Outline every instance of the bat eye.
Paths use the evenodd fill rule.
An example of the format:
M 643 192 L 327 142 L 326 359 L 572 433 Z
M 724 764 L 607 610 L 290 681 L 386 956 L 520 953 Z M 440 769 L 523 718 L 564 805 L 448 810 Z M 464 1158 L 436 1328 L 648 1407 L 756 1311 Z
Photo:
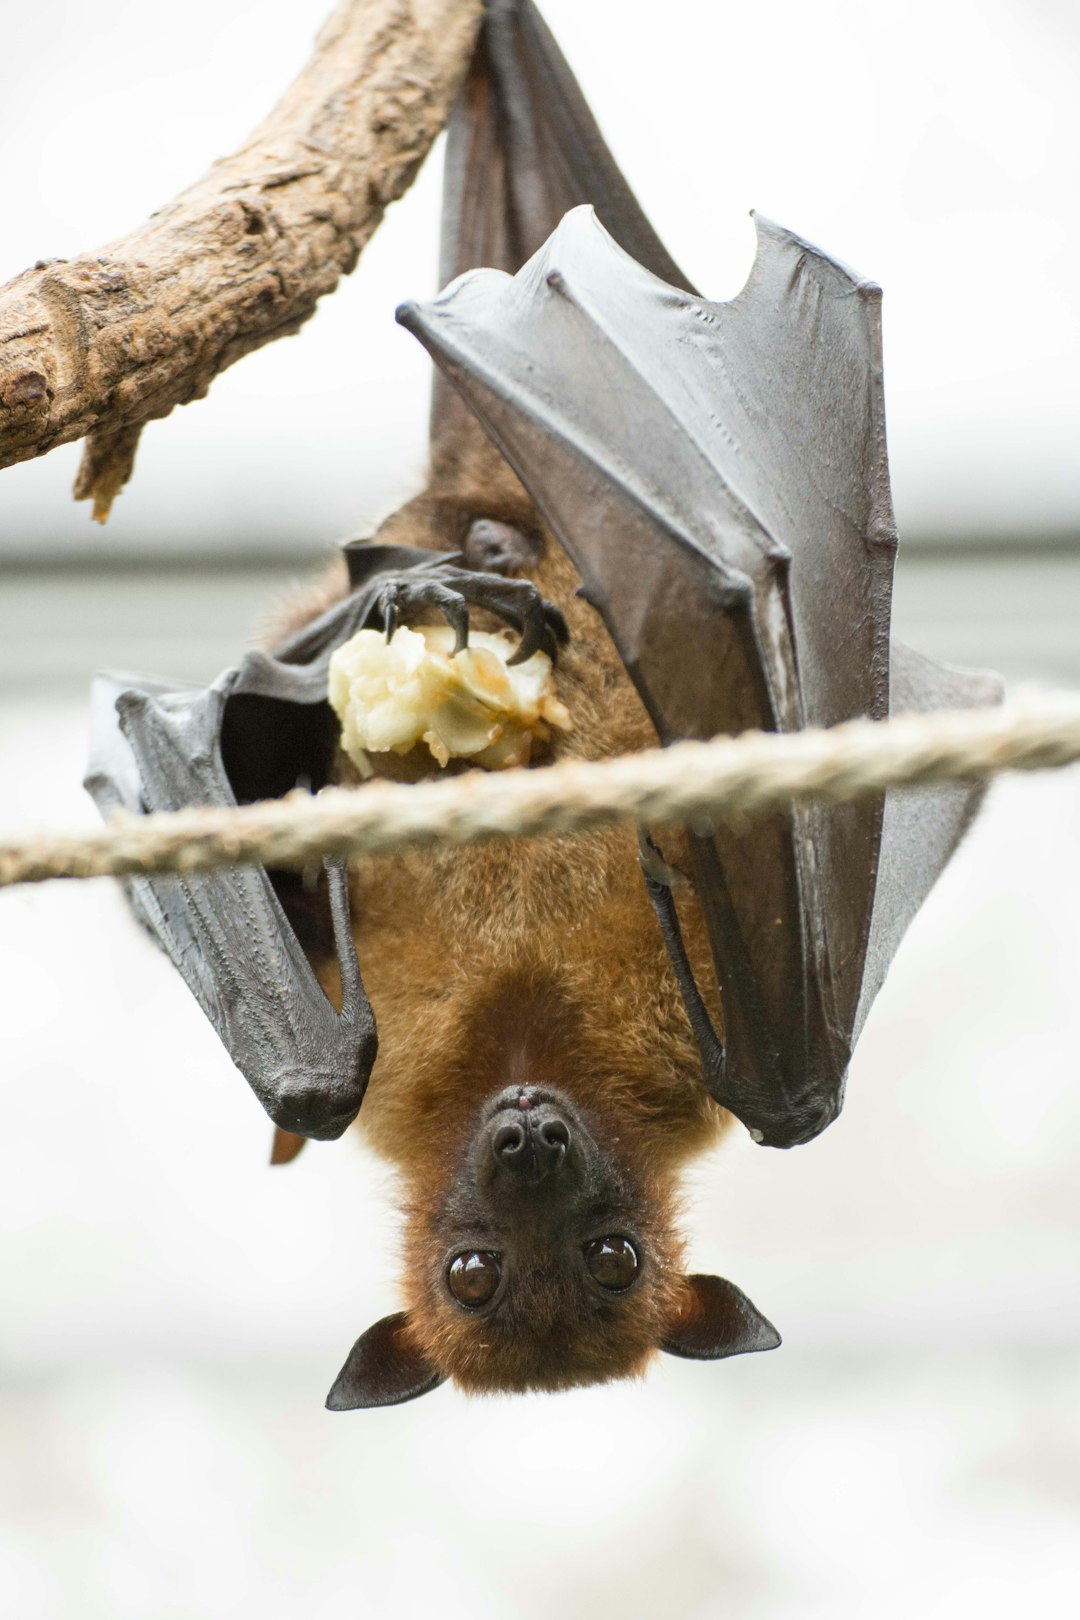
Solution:
M 447 1275 L 447 1284 L 452 1295 L 461 1305 L 474 1308 L 486 1304 L 493 1298 L 501 1279 L 501 1260 L 498 1254 L 486 1251 L 468 1251 L 456 1256 L 450 1264 Z
M 587 1266 L 594 1280 L 606 1289 L 615 1292 L 626 1290 L 633 1282 L 639 1270 L 639 1258 L 635 1247 L 627 1238 L 620 1236 L 609 1236 L 592 1241 L 586 1245 L 584 1251 Z

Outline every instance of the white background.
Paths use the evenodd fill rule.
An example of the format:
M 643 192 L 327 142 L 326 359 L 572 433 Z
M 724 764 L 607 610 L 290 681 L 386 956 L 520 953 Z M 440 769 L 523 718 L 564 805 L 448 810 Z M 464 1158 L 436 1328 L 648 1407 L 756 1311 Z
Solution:
M 844 1116 L 817 1144 L 788 1155 L 757 1150 L 739 1133 L 697 1175 L 688 1206 L 692 1264 L 732 1276 L 781 1327 L 781 1351 L 709 1368 L 661 1360 L 645 1383 L 548 1399 L 468 1402 L 448 1389 L 394 1412 L 332 1416 L 320 1402 L 355 1334 L 395 1303 L 392 1186 L 354 1140 L 309 1148 L 291 1168 L 268 1171 L 269 1126 L 191 998 L 106 882 L 0 892 L 0 1118 L 0 1617 L 4 1620 L 336 1620 L 359 1615 L 483 1619 L 890 1620 L 1075 1610 L 1078 1596 L 1080 1140 L 1080 782 L 1075 772 L 1005 783 L 907 939 L 859 1047 Z M 803 232 L 884 283 L 890 428 L 899 519 L 907 536 L 1033 540 L 1076 531 L 1075 313 L 1078 7 L 1064 3 L 816 6 L 549 0 L 546 8 L 623 165 L 676 257 L 711 292 L 734 293 L 752 255 L 751 205 Z M 391 319 L 396 301 L 433 286 L 438 176 L 430 169 L 302 336 L 244 360 L 200 403 L 147 430 L 135 479 L 103 534 L 67 498 L 78 447 L 0 475 L 0 544 L 9 555 L 279 551 L 291 558 L 372 521 L 420 479 L 427 380 L 425 357 Z M 322 10 L 314 3 L 39 3 L 5 22 L 0 53 L 0 278 L 43 255 L 72 253 L 120 234 L 246 133 L 301 60 Z M 239 650 L 289 571 L 252 567 L 201 572 L 0 574 L 0 828 L 95 823 L 81 791 L 88 675 L 100 662 L 208 679 Z M 1033 567 L 1013 551 L 988 564 L 909 555 L 898 576 L 899 630 L 927 651 L 1063 684 L 1080 682 L 1078 569 L 1066 554 Z

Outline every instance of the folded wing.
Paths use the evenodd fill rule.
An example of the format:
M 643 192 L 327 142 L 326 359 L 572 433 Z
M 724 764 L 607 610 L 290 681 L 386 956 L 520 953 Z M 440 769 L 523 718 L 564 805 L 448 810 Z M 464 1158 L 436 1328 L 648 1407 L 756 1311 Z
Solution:
M 254 865 L 176 876 L 135 877 L 127 885 L 134 910 L 172 960 L 267 1112 L 281 1129 L 324 1139 L 342 1134 L 360 1107 L 376 1054 L 376 1024 L 361 981 L 351 927 L 346 863 L 326 862 L 326 901 L 342 996 L 338 1010 L 324 993 L 278 892 L 295 879 Z M 298 787 L 316 790 L 327 781 L 338 739 L 338 725 L 325 697 L 330 652 L 368 621 L 386 573 L 441 562 L 442 554 L 373 545 L 348 550 L 352 593 L 271 653 L 255 651 L 207 688 L 118 675 L 98 675 L 93 693 L 92 750 L 86 785 L 103 814 L 120 808 L 136 815 L 200 805 L 226 806 L 279 796 Z
M 731 302 L 717 305 L 662 281 L 621 249 L 589 209 L 575 209 L 516 276 L 483 270 L 463 276 L 432 304 L 403 306 L 398 318 L 420 338 L 517 472 L 574 562 L 664 742 L 755 729 L 787 731 L 890 712 L 889 593 L 896 542 L 888 483 L 881 372 L 880 291 L 791 232 L 759 219 L 757 258 L 745 289 Z M 714 1092 L 764 1141 L 785 1146 L 817 1134 L 838 1111 L 851 1048 L 898 939 L 973 812 L 974 792 L 958 787 L 886 809 L 883 796 L 851 805 L 795 807 L 747 826 L 693 835 L 695 873 L 723 998 L 726 1058 Z M 946 673 L 902 653 L 893 707 L 995 701 L 996 685 Z
M 640 263 L 674 286 L 691 286 L 654 231 L 608 149 L 577 82 L 532 0 L 488 0 L 485 20 L 468 77 L 448 126 L 440 250 L 440 287 L 479 265 L 515 273 L 543 244 L 567 211 L 583 203 L 594 206 L 608 231 Z M 471 419 L 453 389 L 437 380 L 433 400 L 432 435 L 437 444 L 469 428 Z

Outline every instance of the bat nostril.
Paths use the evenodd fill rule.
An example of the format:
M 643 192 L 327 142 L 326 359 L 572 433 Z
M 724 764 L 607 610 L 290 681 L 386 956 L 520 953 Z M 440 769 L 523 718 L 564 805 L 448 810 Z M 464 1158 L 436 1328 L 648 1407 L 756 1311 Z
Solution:
M 526 1133 L 523 1127 L 516 1123 L 506 1123 L 498 1128 L 492 1138 L 492 1148 L 496 1159 L 510 1161 L 523 1149 L 526 1139 Z
M 568 1127 L 562 1119 L 556 1118 L 545 1122 L 540 1131 L 541 1139 L 545 1146 L 555 1152 L 563 1152 L 570 1146 L 570 1133 Z
M 502 1119 L 492 1131 L 489 1139 L 492 1158 L 504 1173 L 509 1173 L 516 1183 L 538 1184 L 564 1167 L 571 1141 L 571 1129 L 562 1118 L 554 1114 L 538 1120 L 532 1110 L 522 1113 L 515 1110 L 513 1116 Z

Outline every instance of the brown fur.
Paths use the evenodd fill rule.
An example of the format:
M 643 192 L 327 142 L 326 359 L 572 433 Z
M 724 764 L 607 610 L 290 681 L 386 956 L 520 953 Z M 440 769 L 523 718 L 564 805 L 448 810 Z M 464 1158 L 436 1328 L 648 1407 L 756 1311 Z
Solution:
M 680 1303 L 681 1249 L 673 1212 L 678 1170 L 717 1138 L 727 1119 L 704 1090 L 697 1051 L 639 869 L 633 830 L 617 826 L 570 838 L 405 852 L 358 865 L 351 881 L 355 934 L 364 981 L 378 1024 L 379 1054 L 359 1121 L 369 1143 L 402 1174 L 407 1220 L 405 1285 L 412 1335 L 434 1364 L 468 1388 L 556 1387 L 639 1371 Z M 440 1255 L 439 1210 L 478 1107 L 497 1090 L 517 1083 L 556 1087 L 589 1114 L 630 1167 L 650 1239 L 651 1265 L 630 1300 L 584 1301 L 539 1274 L 521 1282 L 512 1308 L 497 1318 L 473 1319 L 450 1304 L 432 1279 L 431 1257 Z M 655 733 L 598 614 L 575 594 L 579 579 L 559 545 L 544 535 L 543 556 L 529 577 L 565 614 L 572 637 L 557 666 L 558 693 L 573 717 L 574 731 L 555 734 L 546 758 L 601 758 L 655 745 Z M 492 518 L 544 533 L 520 485 L 493 449 L 473 444 L 468 451 L 436 455 L 432 485 L 384 525 L 379 541 L 448 549 L 460 546 L 471 520 Z M 341 567 L 287 609 L 280 631 L 305 623 L 346 588 Z M 691 895 L 678 899 L 688 950 L 702 986 L 712 981 L 703 923 Z M 328 961 L 319 969 L 329 993 L 336 994 L 335 969 Z M 678 864 L 678 836 L 664 837 L 664 856 Z
M 682 1243 L 676 1227 L 673 1189 L 662 1181 L 635 1190 L 638 1211 L 647 1211 L 647 1226 L 638 1221 L 646 1261 L 644 1273 L 630 1297 L 604 1297 L 579 1274 L 540 1263 L 515 1267 L 505 1307 L 498 1313 L 476 1316 L 456 1309 L 441 1286 L 441 1260 L 445 1247 L 438 1185 L 426 1201 L 408 1205 L 404 1274 L 411 1338 L 429 1364 L 449 1370 L 460 1388 L 476 1393 L 558 1390 L 641 1374 L 683 1308 Z

